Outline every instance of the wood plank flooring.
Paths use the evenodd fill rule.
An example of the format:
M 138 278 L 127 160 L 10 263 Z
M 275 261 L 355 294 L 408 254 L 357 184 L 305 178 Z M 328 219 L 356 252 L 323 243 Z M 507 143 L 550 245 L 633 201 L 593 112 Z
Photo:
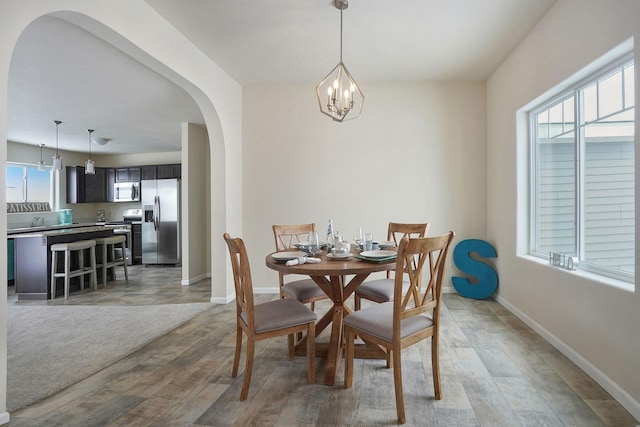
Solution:
M 362 426 L 397 424 L 392 373 L 381 360 L 356 360 L 353 388 L 343 389 L 343 363 L 335 387 L 306 383 L 306 365 L 304 356 L 287 361 L 286 337 L 258 342 L 250 391 L 247 401 L 239 402 L 243 367 L 235 380 L 230 377 L 234 349 L 235 307 L 234 303 L 223 306 L 217 305 L 124 359 L 51 397 L 11 414 L 10 426 Z M 477 301 L 446 294 L 441 334 L 441 364 L 443 400 L 433 400 L 429 342 L 420 343 L 402 352 L 407 426 L 635 426 L 640 424 L 595 382 L 531 329 L 493 300 Z M 74 293 L 67 301 L 31 302 L 27 304 L 152 304 L 202 302 L 209 301 L 210 283 L 207 279 L 191 286 L 180 286 L 179 268 L 133 266 L 128 284 L 121 280 L 110 282 L 106 288 Z M 316 378 L 322 378 L 323 358 L 316 358 Z M 318 314 L 329 308 L 325 301 L 316 305 Z M 9 291 L 9 304 L 22 304 Z M 258 303 L 276 296 L 257 295 Z

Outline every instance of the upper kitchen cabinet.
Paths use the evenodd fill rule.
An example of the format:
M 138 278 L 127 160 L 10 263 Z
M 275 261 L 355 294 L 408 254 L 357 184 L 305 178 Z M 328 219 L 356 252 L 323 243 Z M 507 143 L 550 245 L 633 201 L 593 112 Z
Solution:
M 164 179 L 181 178 L 181 164 L 167 164 L 163 165 L 158 165 L 142 166 L 142 179 L 145 180 Z
M 95 168 L 95 174 L 85 175 L 85 168 L 80 166 L 66 166 L 66 182 L 67 195 L 66 199 L 67 203 L 107 202 L 107 172 L 105 168 Z
M 66 203 L 85 203 L 85 171 L 84 167 L 74 166 L 66 166 Z
M 143 166 L 141 167 L 142 175 L 142 180 L 153 180 L 157 179 L 157 168 L 154 164 L 150 166 Z
M 115 168 L 106 168 L 106 202 L 114 202 L 115 198 L 114 187 L 116 180 Z
M 117 168 L 115 171 L 115 178 L 116 182 L 139 182 L 141 179 L 141 167 L 129 167 L 127 168 Z
M 181 164 L 169 164 L 165 165 L 157 165 L 157 179 L 164 179 L 181 178 Z

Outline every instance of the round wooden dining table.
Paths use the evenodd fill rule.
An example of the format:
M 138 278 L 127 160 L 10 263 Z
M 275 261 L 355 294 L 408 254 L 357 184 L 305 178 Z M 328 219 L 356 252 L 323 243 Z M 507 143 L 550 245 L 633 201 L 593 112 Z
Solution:
M 395 268 L 395 259 L 388 262 L 371 262 L 363 261 L 353 257 L 337 260 L 328 258 L 325 251 L 316 257 L 322 260 L 318 263 L 307 263 L 299 265 L 287 266 L 285 262 L 274 259 L 271 254 L 267 255 L 265 261 L 268 268 L 287 274 L 309 275 L 333 302 L 332 308 L 320 318 L 316 324 L 316 338 L 331 324 L 330 339 L 328 344 L 316 343 L 316 356 L 326 356 L 327 360 L 324 376 L 323 383 L 330 386 L 335 384 L 340 362 L 343 356 L 343 318 L 352 311 L 344 303 L 371 273 L 387 271 Z M 356 357 L 373 358 L 384 358 L 385 354 L 380 348 L 364 344 L 356 347 Z M 306 355 L 306 338 L 296 345 L 296 355 Z M 346 276 L 352 276 L 348 281 Z

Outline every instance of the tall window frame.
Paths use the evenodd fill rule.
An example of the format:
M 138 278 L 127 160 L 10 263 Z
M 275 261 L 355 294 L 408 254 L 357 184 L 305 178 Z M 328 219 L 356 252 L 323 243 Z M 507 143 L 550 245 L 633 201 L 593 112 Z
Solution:
M 548 259 L 551 252 L 572 256 L 579 269 L 633 283 L 635 278 L 635 102 L 634 57 L 629 53 L 529 111 L 530 145 L 530 206 L 530 255 Z

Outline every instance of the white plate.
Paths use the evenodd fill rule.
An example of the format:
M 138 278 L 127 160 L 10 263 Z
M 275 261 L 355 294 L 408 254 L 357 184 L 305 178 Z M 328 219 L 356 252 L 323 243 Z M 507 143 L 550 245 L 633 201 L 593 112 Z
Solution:
M 365 257 L 372 258 L 384 258 L 393 256 L 397 255 L 397 251 L 385 250 L 376 250 L 374 251 L 364 251 L 360 253 L 360 255 Z
M 382 249 L 387 249 L 391 248 L 395 246 L 395 242 L 391 241 L 381 241 L 383 242 L 379 242 L 379 247 Z
M 297 252 L 280 252 L 274 253 L 270 256 L 276 260 L 281 261 L 286 261 L 299 258 L 299 257 L 303 257 L 307 255 L 305 252 L 301 252 L 299 251 Z
M 342 254 L 335 254 L 329 253 L 328 255 L 327 253 L 327 258 L 335 260 L 344 259 L 346 259 L 352 257 L 353 255 L 352 253 Z

